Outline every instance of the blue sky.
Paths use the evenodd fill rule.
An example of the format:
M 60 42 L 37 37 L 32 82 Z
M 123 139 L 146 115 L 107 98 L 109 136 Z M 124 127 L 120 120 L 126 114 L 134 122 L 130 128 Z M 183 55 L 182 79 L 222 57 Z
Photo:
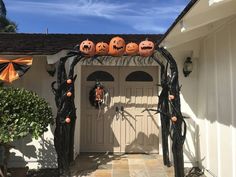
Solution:
M 188 3 L 190 0 L 114 0 L 42 0 L 4 0 L 8 11 L 8 17 L 17 23 L 19 28 L 19 32 L 34 33 L 45 33 L 47 28 L 49 29 L 49 33 L 91 33 L 95 34 L 99 33 L 118 34 L 129 33 L 127 34 L 136 33 L 140 33 L 144 34 L 151 33 L 164 33 L 170 25 Z

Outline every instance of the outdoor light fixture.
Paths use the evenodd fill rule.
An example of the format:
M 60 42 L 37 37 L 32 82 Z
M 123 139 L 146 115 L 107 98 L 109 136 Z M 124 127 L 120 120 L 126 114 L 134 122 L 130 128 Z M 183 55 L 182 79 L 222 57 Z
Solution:
M 186 77 L 192 72 L 193 68 L 193 62 L 191 61 L 191 57 L 187 57 L 184 63 L 183 70 L 184 76 Z
M 221 2 L 225 0 L 209 0 L 209 6 L 212 6 L 213 5 Z
M 182 32 L 186 31 L 186 28 L 184 23 L 182 19 L 180 22 L 180 31 Z
M 55 75 L 56 71 L 56 65 L 54 64 L 46 64 L 46 70 L 49 75 L 53 77 Z

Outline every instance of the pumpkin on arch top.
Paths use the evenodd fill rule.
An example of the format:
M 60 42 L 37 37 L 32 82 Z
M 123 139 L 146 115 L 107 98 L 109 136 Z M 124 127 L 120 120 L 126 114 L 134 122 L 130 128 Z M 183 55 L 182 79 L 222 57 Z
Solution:
M 139 48 L 138 44 L 134 43 L 135 42 L 131 42 L 127 44 L 126 47 L 126 54 L 129 55 L 133 56 L 138 54 L 139 52 Z
M 107 43 L 103 42 L 100 42 L 96 44 L 96 54 L 99 55 L 107 55 L 109 50 L 109 45 Z
M 147 38 L 146 40 L 141 42 L 139 45 L 139 52 L 140 56 L 147 57 L 151 56 L 154 52 L 155 48 L 155 46 L 153 42 L 148 40 Z
M 112 38 L 109 44 L 109 54 L 113 56 L 122 56 L 124 54 L 125 50 L 125 42 L 123 38 L 117 36 L 117 37 Z
M 87 39 L 88 40 L 82 41 L 82 43 L 80 45 L 80 51 L 86 56 L 90 57 L 95 55 L 95 45 L 92 41 Z

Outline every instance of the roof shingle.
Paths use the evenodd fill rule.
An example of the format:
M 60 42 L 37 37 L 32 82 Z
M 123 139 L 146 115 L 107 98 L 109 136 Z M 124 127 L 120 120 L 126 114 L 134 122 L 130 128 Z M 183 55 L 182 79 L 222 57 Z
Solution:
M 126 42 L 136 42 L 138 43 L 147 38 L 155 43 L 159 41 L 162 35 L 158 34 L 35 34 L 13 33 L 0 33 L 0 54 L 3 55 L 49 55 L 54 54 L 64 49 L 72 49 L 76 44 L 80 44 L 83 40 L 90 39 L 96 43 L 101 41 L 105 42 L 109 42 L 112 37 L 117 36 L 124 38 Z

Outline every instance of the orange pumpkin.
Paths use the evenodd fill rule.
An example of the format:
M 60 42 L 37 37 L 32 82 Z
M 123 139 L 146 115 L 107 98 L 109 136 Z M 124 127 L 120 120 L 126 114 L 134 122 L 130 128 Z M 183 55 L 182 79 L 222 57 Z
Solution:
M 70 117 L 66 117 L 65 121 L 68 125 L 71 121 Z
M 99 55 L 107 55 L 109 50 L 109 48 L 108 44 L 103 42 L 100 42 L 96 44 L 96 54 Z
M 139 51 L 139 47 L 138 44 L 131 42 L 132 43 L 128 43 L 126 46 L 126 54 L 133 56 L 133 55 L 137 55 Z
M 171 118 L 172 122 L 175 122 L 173 123 L 177 122 L 177 118 L 178 117 L 174 116 Z
M 95 44 L 91 41 L 87 39 L 88 40 L 83 41 L 80 45 L 80 51 L 86 56 L 90 57 L 95 55 Z
M 119 37 L 115 37 L 113 38 L 112 38 L 109 44 L 109 54 L 113 56 L 122 56 L 124 54 L 125 50 L 125 42 L 123 38 Z
M 72 95 L 73 94 L 69 91 L 69 93 L 68 91 L 66 95 L 68 96 L 66 97 L 71 97 Z
M 66 82 L 68 83 L 66 84 L 71 84 L 72 82 L 71 78 L 70 80 L 69 78 Z
M 153 42 L 148 40 L 147 38 L 146 40 L 141 42 L 139 45 L 139 52 L 140 56 L 146 57 L 151 56 L 154 52 L 155 47 Z
M 176 98 L 175 97 L 174 95 L 173 95 L 169 95 L 169 99 L 170 101 Z

